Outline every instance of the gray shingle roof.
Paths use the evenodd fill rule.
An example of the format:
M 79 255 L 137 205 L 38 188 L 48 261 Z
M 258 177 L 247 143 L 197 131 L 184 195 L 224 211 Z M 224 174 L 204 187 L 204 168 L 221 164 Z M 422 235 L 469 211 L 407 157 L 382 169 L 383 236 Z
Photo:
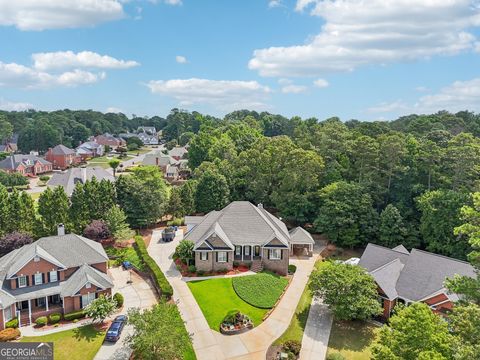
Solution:
M 407 300 L 416 301 L 420 301 L 443 289 L 446 278 L 451 278 L 456 274 L 474 277 L 475 273 L 474 269 L 469 263 L 451 258 L 415 249 L 408 253 L 404 247 L 400 248 L 390 249 L 369 243 L 360 260 L 359 265 L 365 268 L 377 280 L 377 283 L 388 296 L 395 296 L 395 290 L 399 297 Z
M 33 166 L 37 161 L 44 165 L 48 165 L 52 163 L 40 157 L 33 155 L 14 154 L 16 155 L 11 155 L 6 158 L 0 162 L 0 168 L 2 169 L 13 170 L 17 168 L 22 162 L 27 166 Z
M 231 203 L 223 209 L 219 211 L 213 211 L 207 214 L 201 222 L 184 236 L 197 244 L 202 243 L 215 227 L 219 226 L 232 245 L 237 245 L 247 244 L 254 245 L 264 245 L 276 238 L 288 248 L 290 237 L 285 224 L 262 208 L 255 206 L 249 202 L 245 201 L 236 201 Z
M 112 282 L 107 275 L 88 265 L 82 265 L 69 279 L 62 283 L 61 296 L 72 296 L 76 294 L 86 283 L 90 283 L 100 288 L 104 289 L 109 288 L 114 286 Z
M 310 233 L 309 233 L 304 229 L 301 227 L 297 227 L 289 231 L 290 235 L 290 243 L 293 244 L 315 244 L 315 242 Z
M 188 153 L 188 151 L 186 147 L 175 147 L 169 151 L 169 155 L 172 156 L 174 156 L 182 158 L 184 155 L 184 154 Z
M 99 181 L 103 180 L 107 180 L 113 182 L 115 181 L 115 177 L 106 170 L 101 167 L 87 167 L 85 168 L 72 168 L 60 173 L 55 173 L 47 183 L 48 186 L 62 186 L 69 197 L 72 194 L 76 184 L 79 182 L 83 184 L 88 180 L 90 180 L 94 177 Z
M 75 154 L 75 151 L 67 147 L 62 144 L 60 144 L 51 149 L 51 153 L 54 155 L 68 155 Z

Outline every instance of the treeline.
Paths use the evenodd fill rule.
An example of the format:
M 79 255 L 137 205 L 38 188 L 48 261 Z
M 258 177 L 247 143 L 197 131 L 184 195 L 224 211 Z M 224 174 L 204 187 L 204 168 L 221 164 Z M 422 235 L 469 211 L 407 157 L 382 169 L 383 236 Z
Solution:
M 248 200 L 278 210 L 279 215 L 295 223 L 310 224 L 316 231 L 324 233 L 334 242 L 341 246 L 356 247 L 372 242 L 392 247 L 401 243 L 409 247 L 423 248 L 438 253 L 464 259 L 470 250 L 467 239 L 460 235 L 454 235 L 453 229 L 460 225 L 459 214 L 461 207 L 471 203 L 470 194 L 478 189 L 480 165 L 480 116 L 465 112 L 454 114 L 443 112 L 433 115 L 404 117 L 392 122 L 341 122 L 337 117 L 320 122 L 315 119 L 286 118 L 251 112 L 238 112 L 227 115 L 221 122 L 206 121 L 191 139 L 188 157 L 196 189 L 196 211 L 204 212 L 220 208 L 232 200 Z

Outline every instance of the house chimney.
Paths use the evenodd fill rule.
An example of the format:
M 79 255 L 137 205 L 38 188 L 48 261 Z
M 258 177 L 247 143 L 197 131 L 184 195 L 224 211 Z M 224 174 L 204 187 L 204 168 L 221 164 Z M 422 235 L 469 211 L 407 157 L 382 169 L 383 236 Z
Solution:
M 58 236 L 62 236 L 65 235 L 65 228 L 64 223 L 63 225 L 62 223 L 58 225 L 57 232 Z
M 260 202 L 257 206 L 258 208 L 262 208 L 263 210 L 263 204 L 261 203 Z

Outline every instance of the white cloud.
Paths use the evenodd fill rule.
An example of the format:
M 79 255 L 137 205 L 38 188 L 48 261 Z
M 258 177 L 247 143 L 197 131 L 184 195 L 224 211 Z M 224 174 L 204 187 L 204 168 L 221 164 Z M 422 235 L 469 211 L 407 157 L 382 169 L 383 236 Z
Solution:
M 268 4 L 268 7 L 271 8 L 283 7 L 284 6 L 281 0 L 270 0 Z
M 283 87 L 282 87 L 281 91 L 286 94 L 289 93 L 298 94 L 307 91 L 307 87 L 305 86 L 291 84 Z
M 152 93 L 169 96 L 179 101 L 180 105 L 185 106 L 203 104 L 211 105 L 219 109 L 227 110 L 243 108 L 258 109 L 262 109 L 268 106 L 263 102 L 271 91 L 269 87 L 262 85 L 255 81 L 241 81 L 215 80 L 192 78 L 190 79 L 154 80 L 150 81 L 146 84 L 150 89 Z
M 427 92 L 429 89 L 427 87 L 423 86 L 418 86 L 414 89 L 418 92 Z
M 54 69 L 77 68 L 91 68 L 114 69 L 125 69 L 138 66 L 138 62 L 130 60 L 129 61 L 119 60 L 110 56 L 104 55 L 89 51 L 84 51 L 76 53 L 69 51 L 57 51 L 59 52 L 37 53 L 33 54 L 32 58 L 34 62 L 34 68 L 44 71 Z
M 285 78 L 281 78 L 277 80 L 280 85 L 285 85 L 292 84 L 293 81 L 290 79 Z
M 165 3 L 169 5 L 182 5 L 182 1 L 180 0 L 165 0 Z
M 23 102 L 14 102 L 6 100 L 7 99 L 0 98 L 0 110 L 9 111 L 23 111 L 31 109 L 35 108 L 32 104 Z
M 175 57 L 177 63 L 183 64 L 187 63 L 187 61 L 186 57 L 179 55 L 177 55 L 176 58 Z
M 121 109 L 116 107 L 109 107 L 106 109 L 106 113 L 123 113 L 125 112 Z
M 325 88 L 329 86 L 329 82 L 327 80 L 320 78 L 314 81 L 314 86 L 318 87 L 319 88 Z
M 301 0 L 297 0 L 296 11 L 310 10 L 310 14 L 323 18 L 325 22 L 320 33 L 302 44 L 293 46 L 279 46 L 255 50 L 252 58 L 249 63 L 249 68 L 257 71 L 263 76 L 316 76 L 335 71 L 351 71 L 358 67 L 373 64 L 383 64 L 427 58 L 438 55 L 452 55 L 467 51 L 472 51 L 479 46 L 476 37 L 467 30 L 480 25 L 480 11 L 477 0 Z
M 369 113 L 387 113 L 406 110 L 409 109 L 408 105 L 403 102 L 404 101 L 398 100 L 397 101 L 391 102 L 383 102 L 375 106 L 368 108 L 367 111 Z
M 0 0 L 0 25 L 9 26 L 14 26 L 21 30 L 34 30 L 38 31 L 48 29 L 73 28 L 94 26 L 100 23 L 119 19 L 124 17 L 123 7 L 121 1 L 113 0 Z

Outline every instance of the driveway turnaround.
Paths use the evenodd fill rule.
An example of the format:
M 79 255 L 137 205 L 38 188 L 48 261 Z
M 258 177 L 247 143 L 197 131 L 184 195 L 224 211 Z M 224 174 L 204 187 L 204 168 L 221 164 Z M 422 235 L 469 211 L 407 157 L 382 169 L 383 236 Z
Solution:
M 302 342 L 302 346 L 300 354 L 300 360 L 321 360 L 325 359 L 327 353 L 328 345 L 333 319 L 332 315 L 326 304 L 323 304 L 320 298 L 314 296 L 312 303 L 304 332 Z
M 261 325 L 246 333 L 238 335 L 226 336 L 210 329 L 207 322 L 181 274 L 176 269 L 172 256 L 176 246 L 183 235 L 179 232 L 174 241 L 167 243 L 161 242 L 161 231 L 154 231 L 148 250 L 153 259 L 158 263 L 174 290 L 174 299 L 177 303 L 188 332 L 192 335 L 194 347 L 198 360 L 265 360 L 267 350 L 273 341 L 285 331 L 289 324 L 318 255 L 322 249 L 318 246 L 314 250 L 314 256 L 306 259 L 291 258 L 290 263 L 297 266 L 296 272 L 286 292 L 273 312 Z
M 109 273 L 113 280 L 114 286 L 112 293 L 119 292 L 124 296 L 124 305 L 121 314 L 125 314 L 131 308 L 135 308 L 146 309 L 157 303 L 155 291 L 148 282 L 133 271 L 125 271 L 120 267 L 109 269 Z M 121 335 L 120 339 L 115 343 L 104 342 L 94 359 L 97 360 L 126 360 L 130 358 L 131 350 L 122 343 L 127 335 L 132 332 L 132 328 L 127 325 Z M 128 284 L 129 280 L 133 283 Z M 118 313 L 113 316 L 120 315 Z

